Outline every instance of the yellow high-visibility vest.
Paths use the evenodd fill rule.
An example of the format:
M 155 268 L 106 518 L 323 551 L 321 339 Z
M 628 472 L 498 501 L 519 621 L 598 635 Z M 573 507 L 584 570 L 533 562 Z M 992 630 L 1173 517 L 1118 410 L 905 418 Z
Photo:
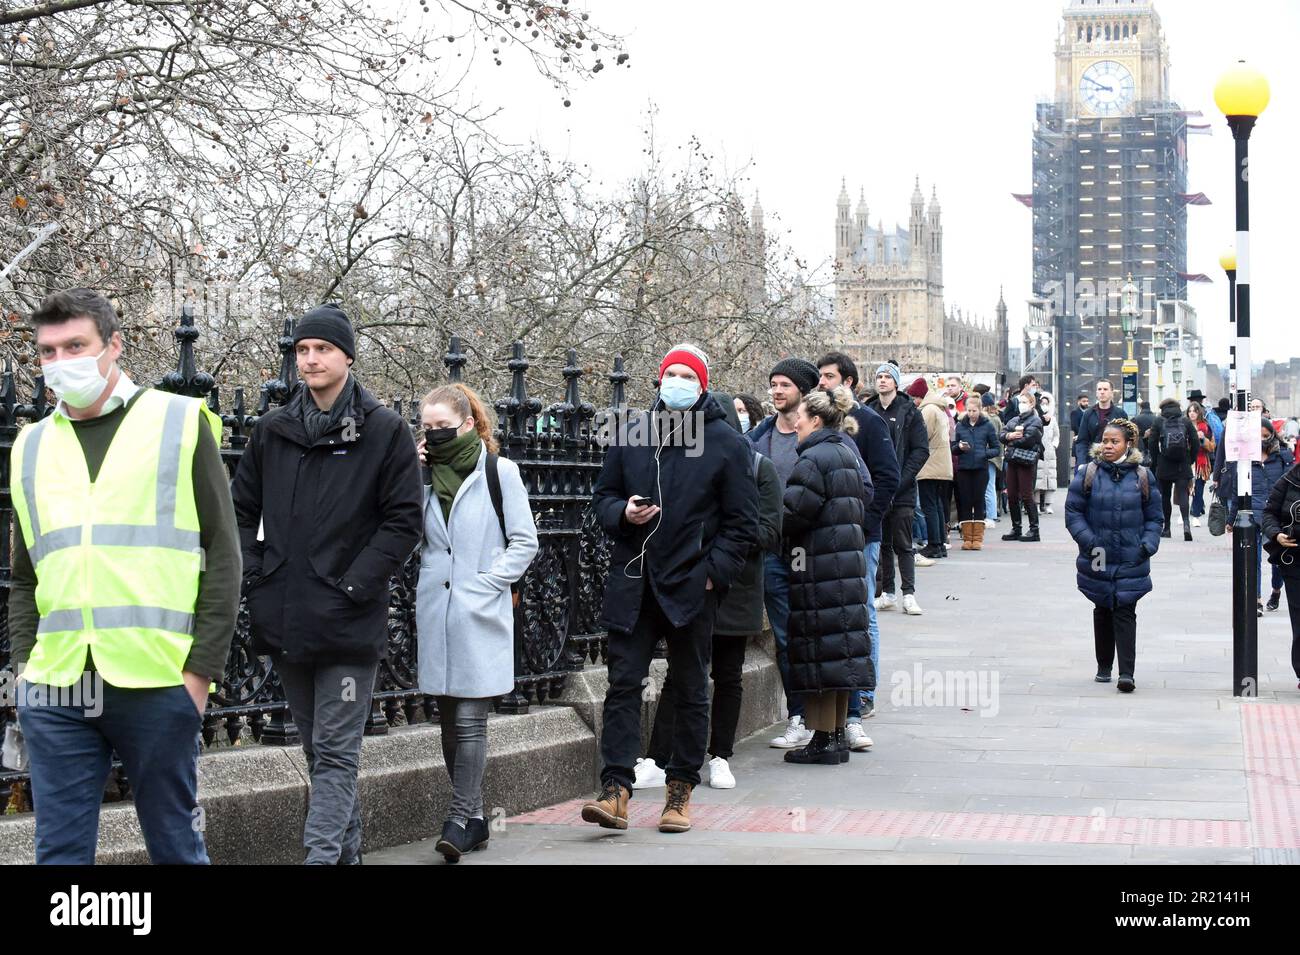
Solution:
M 117 429 L 95 482 L 90 481 L 84 453 L 70 421 L 57 413 L 20 430 L 10 458 L 13 505 L 37 578 L 35 596 L 40 618 L 36 642 L 23 675 L 29 682 L 68 687 L 82 678 L 89 648 L 96 669 L 110 685 L 127 688 L 178 686 L 192 642 L 194 613 L 203 563 L 192 471 L 201 421 L 210 426 L 220 446 L 222 422 L 199 400 L 144 388 Z

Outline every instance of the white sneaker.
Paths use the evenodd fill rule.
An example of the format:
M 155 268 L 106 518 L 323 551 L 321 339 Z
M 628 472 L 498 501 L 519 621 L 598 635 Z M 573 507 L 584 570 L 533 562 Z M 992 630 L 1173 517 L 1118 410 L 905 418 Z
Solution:
M 736 780 L 729 768 L 728 761 L 720 757 L 715 757 L 709 761 L 709 784 L 712 789 L 731 789 L 736 787 Z
M 998 521 L 995 519 L 990 519 L 986 518 L 984 521 L 986 528 L 992 528 L 998 526 Z
M 1047 504 L 1041 508 L 1041 512 L 1049 515 L 1054 513 L 1052 506 L 1053 505 Z
M 935 564 L 935 560 L 918 553 L 914 555 L 914 566 L 925 567 Z
M 896 608 L 896 600 L 894 594 L 882 593 L 882 595 L 876 597 L 874 602 L 875 608 L 879 611 L 887 611 Z
M 805 727 L 803 717 L 794 715 L 790 720 L 784 733 L 770 742 L 770 748 L 791 749 L 805 745 L 812 737 L 812 732 Z
M 666 775 L 664 770 L 657 766 L 655 760 L 648 758 L 637 758 L 635 767 L 633 789 L 657 788 L 666 786 Z
M 910 615 L 921 615 L 923 612 L 917 603 L 913 594 L 908 594 L 903 596 L 902 607 L 904 613 Z
M 860 723 L 851 722 L 846 725 L 846 739 L 851 751 L 858 752 L 869 749 L 873 744 L 871 738 L 866 735 Z
M 1192 522 L 1192 526 L 1197 528 L 1201 527 L 1201 519 L 1193 517 Z

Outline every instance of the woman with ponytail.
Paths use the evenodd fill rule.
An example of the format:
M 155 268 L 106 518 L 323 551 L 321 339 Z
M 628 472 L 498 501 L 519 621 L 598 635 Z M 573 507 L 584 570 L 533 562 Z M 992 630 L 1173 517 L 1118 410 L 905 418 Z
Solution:
M 874 494 L 851 439 L 858 424 L 849 414 L 855 405 L 850 390 L 842 385 L 830 392 L 815 389 L 802 398 L 795 421 L 798 459 L 786 484 L 782 529 L 790 561 L 788 637 L 789 692 L 805 696 L 805 724 L 815 732 L 805 747 L 785 753 L 785 761 L 798 764 L 839 765 L 850 757 L 845 731 L 850 693 L 855 690 L 874 691 L 877 682 L 871 660 L 863 521 Z
M 487 718 L 493 699 L 511 691 L 514 684 L 514 625 L 511 586 L 523 576 L 539 547 L 528 496 L 515 462 L 497 457 L 491 417 L 478 396 L 459 382 L 434 389 L 421 402 L 422 435 L 417 446 L 425 468 L 424 527 L 416 605 L 420 691 L 437 699 L 444 759 L 453 787 L 451 808 L 435 850 L 454 863 L 466 852 L 486 848 L 489 834 L 483 811 L 482 782 L 487 760 Z

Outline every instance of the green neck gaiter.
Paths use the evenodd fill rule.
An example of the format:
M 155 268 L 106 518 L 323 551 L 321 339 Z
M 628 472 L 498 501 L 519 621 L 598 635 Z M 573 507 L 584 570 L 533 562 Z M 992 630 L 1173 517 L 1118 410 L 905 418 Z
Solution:
M 444 519 L 448 518 L 453 501 L 462 483 L 475 468 L 482 450 L 482 442 L 476 430 L 472 430 L 444 444 L 426 447 L 426 455 L 431 467 L 431 487 L 441 503 Z

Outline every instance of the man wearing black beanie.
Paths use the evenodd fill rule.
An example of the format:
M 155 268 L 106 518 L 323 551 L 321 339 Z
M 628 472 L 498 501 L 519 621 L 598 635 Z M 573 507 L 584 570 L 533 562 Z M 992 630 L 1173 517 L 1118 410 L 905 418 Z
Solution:
M 352 864 L 360 862 L 361 822 L 357 785 L 359 754 L 379 661 L 387 653 L 388 583 L 417 545 L 422 529 L 422 497 L 415 444 L 403 419 L 379 402 L 350 375 L 356 349 L 352 325 L 337 304 L 310 309 L 297 323 L 293 334 L 300 382 L 286 404 L 258 420 L 234 480 L 233 493 L 244 558 L 244 587 L 255 652 L 272 656 L 307 758 L 312 783 L 304 834 L 307 864 Z

